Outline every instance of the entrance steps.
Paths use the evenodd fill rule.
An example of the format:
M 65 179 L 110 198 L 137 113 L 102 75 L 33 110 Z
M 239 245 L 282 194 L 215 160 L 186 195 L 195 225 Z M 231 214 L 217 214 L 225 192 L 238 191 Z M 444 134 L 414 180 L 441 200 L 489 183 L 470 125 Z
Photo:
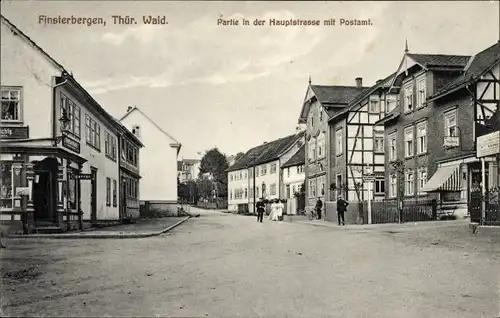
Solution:
M 35 229 L 37 234 L 52 234 L 61 233 L 63 232 L 61 228 L 56 226 L 37 226 Z

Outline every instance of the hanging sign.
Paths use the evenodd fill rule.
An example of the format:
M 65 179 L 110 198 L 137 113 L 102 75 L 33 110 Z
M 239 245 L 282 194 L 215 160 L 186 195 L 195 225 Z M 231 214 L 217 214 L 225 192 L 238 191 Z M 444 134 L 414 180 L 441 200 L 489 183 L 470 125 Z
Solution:
M 477 150 L 476 157 L 479 158 L 490 156 L 493 156 L 500 153 L 500 130 L 495 132 L 480 136 L 477 139 Z

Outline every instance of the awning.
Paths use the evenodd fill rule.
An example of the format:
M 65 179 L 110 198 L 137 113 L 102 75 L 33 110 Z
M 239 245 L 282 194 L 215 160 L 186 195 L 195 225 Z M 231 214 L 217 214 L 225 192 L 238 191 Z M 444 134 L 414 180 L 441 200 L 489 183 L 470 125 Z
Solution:
M 460 182 L 460 165 L 454 165 L 452 166 L 439 167 L 431 178 L 424 186 L 420 191 L 425 192 L 452 191 L 461 191 Z

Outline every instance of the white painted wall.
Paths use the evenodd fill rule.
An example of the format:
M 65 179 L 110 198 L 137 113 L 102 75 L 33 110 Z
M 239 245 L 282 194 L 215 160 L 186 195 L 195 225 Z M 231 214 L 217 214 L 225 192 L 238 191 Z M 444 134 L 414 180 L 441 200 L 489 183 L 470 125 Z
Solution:
M 160 130 L 137 110 L 134 110 L 125 117 L 121 123 L 131 131 L 133 126 L 138 125 L 140 128 L 140 139 L 144 146 L 140 151 L 139 160 L 140 169 L 142 178 L 140 180 L 140 201 L 160 201 L 169 203 L 173 203 L 177 202 L 177 148 L 169 146 L 176 141 L 171 139 Z
M 115 128 L 102 117 L 89 106 L 81 102 L 71 95 L 71 93 L 63 85 L 56 88 L 56 97 L 59 101 L 61 92 L 73 101 L 77 105 L 81 108 L 81 121 L 80 156 L 88 160 L 83 166 L 82 173 L 91 173 L 91 167 L 97 168 L 97 220 L 119 220 L 119 215 L 120 194 L 119 187 L 119 167 L 118 158 L 119 154 L 117 148 L 116 161 L 114 161 L 105 156 L 105 132 L 107 131 L 115 138 L 118 146 L 118 138 Z M 85 121 L 86 113 L 100 124 L 100 152 L 87 144 L 85 138 Z M 91 182 L 88 180 L 81 180 L 81 208 L 84 213 L 83 220 L 91 220 Z M 106 206 L 106 191 L 107 187 L 106 180 L 108 176 L 111 180 L 111 187 L 110 206 Z M 117 181 L 117 206 L 113 208 L 113 180 Z M 57 104 L 56 111 L 56 119 L 61 116 L 59 104 Z M 60 144 L 58 145 L 70 152 L 73 152 Z M 59 122 L 57 122 L 57 131 L 59 131 Z
M 283 181 L 283 186 L 282 198 L 287 198 L 286 195 L 287 195 L 286 188 L 289 184 L 290 188 L 290 197 L 293 197 L 294 193 L 293 190 L 294 186 L 297 193 L 303 184 L 305 179 L 305 169 L 303 164 L 301 165 L 293 166 L 282 169 Z M 297 172 L 297 168 L 302 166 L 302 172 Z M 288 171 L 290 171 L 290 175 L 288 175 Z
M 52 88 L 52 77 L 60 75 L 60 71 L 55 67 L 46 59 L 23 40 L 19 36 L 15 36 L 6 25 L 2 21 L 1 26 L 1 54 L 0 81 L 2 86 L 18 86 L 22 87 L 22 117 L 24 124 L 29 126 L 29 133 L 31 138 L 50 138 L 52 131 Z
M 228 173 L 228 211 L 237 211 L 238 204 L 243 204 L 248 203 L 250 193 L 249 182 L 249 176 L 248 169 L 239 169 L 241 170 L 232 171 Z M 243 196 L 239 199 L 235 199 L 235 190 L 242 189 L 243 191 Z M 247 197 L 245 197 L 245 189 L 247 189 Z M 232 192 L 232 198 L 230 197 Z M 240 173 L 241 175 L 241 180 L 240 177 Z

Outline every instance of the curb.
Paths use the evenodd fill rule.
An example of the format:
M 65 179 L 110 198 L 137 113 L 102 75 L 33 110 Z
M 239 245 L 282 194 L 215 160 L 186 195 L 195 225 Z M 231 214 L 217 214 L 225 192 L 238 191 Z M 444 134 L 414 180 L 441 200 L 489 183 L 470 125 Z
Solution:
M 160 231 L 155 232 L 143 233 L 117 234 L 112 233 L 108 235 L 104 234 L 40 234 L 13 235 L 7 237 L 9 238 L 22 238 L 26 239 L 35 238 L 60 239 L 115 239 L 138 238 L 143 238 L 157 236 L 165 233 L 178 226 L 186 221 L 193 216 L 187 216 L 187 217 L 168 227 Z
M 451 220 L 449 221 L 424 221 L 420 222 L 396 223 L 368 224 L 348 224 L 344 227 L 338 227 L 335 222 L 324 221 L 328 223 L 314 223 L 310 221 L 295 221 L 294 223 L 304 224 L 308 225 L 324 227 L 337 228 L 356 230 L 382 229 L 387 228 L 394 228 L 394 227 L 407 229 L 418 228 L 421 226 L 432 227 L 440 227 L 458 225 L 464 225 L 469 224 L 464 220 Z

